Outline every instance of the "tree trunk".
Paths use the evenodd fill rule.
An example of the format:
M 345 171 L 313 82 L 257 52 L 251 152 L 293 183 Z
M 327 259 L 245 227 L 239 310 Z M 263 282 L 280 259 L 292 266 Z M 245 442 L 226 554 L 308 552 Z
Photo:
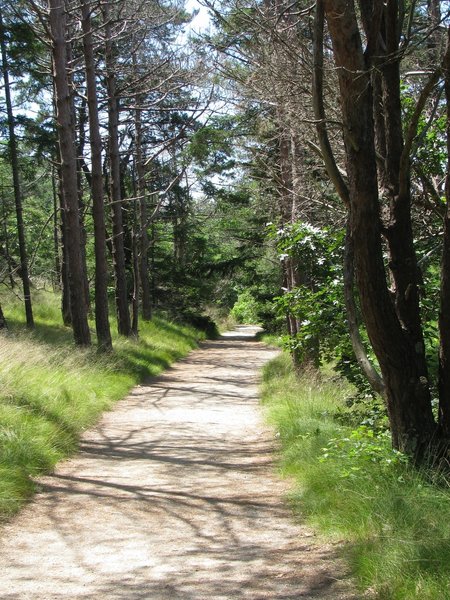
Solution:
M 85 62 L 86 82 L 88 107 L 91 157 L 91 175 L 92 211 L 94 226 L 95 278 L 95 317 L 98 348 L 106 352 L 112 350 L 112 343 L 109 320 L 108 296 L 107 292 L 108 282 L 108 270 L 106 256 L 106 239 L 102 168 L 102 145 L 100 133 L 99 116 L 97 97 L 97 90 L 93 44 L 91 16 L 90 9 L 86 0 L 81 0 L 84 58 Z
M 149 242 L 147 229 L 148 225 L 147 207 L 146 202 L 145 175 L 144 159 L 142 149 L 142 131 L 141 112 L 138 107 L 135 112 L 135 146 L 137 185 L 137 191 L 139 207 L 139 277 L 142 296 L 142 319 L 149 321 L 152 317 L 152 307 L 150 283 L 148 268 L 148 256 Z M 133 63 L 135 64 L 136 58 L 133 54 Z M 140 99 L 138 98 L 138 105 Z
M 112 209 L 113 251 L 113 259 L 116 287 L 116 304 L 118 327 L 119 334 L 129 336 L 131 332 L 130 314 L 129 310 L 126 272 L 122 207 L 120 162 L 118 130 L 119 125 L 118 106 L 118 100 L 116 96 L 116 82 L 114 68 L 111 18 L 109 2 L 105 2 L 102 6 L 105 34 L 105 59 L 108 100 L 108 125 L 109 147 L 110 183 L 110 197 Z
M 149 243 L 147 227 L 147 210 L 146 203 L 145 190 L 143 187 L 139 195 L 143 195 L 139 202 L 140 212 L 140 258 L 139 262 L 140 282 L 142 294 L 142 315 L 143 319 L 149 321 L 152 317 L 152 304 L 150 280 L 148 265 L 148 261 Z
M 382 31 L 386 52 L 380 68 L 382 84 L 382 100 L 384 120 L 385 156 L 385 172 L 387 188 L 386 193 L 390 203 L 390 218 L 385 231 L 389 252 L 389 265 L 397 315 L 403 328 L 411 338 L 411 342 L 415 350 L 418 371 L 422 377 L 428 379 L 428 372 L 425 355 L 425 347 L 420 316 L 419 273 L 414 245 L 411 214 L 410 169 L 409 150 L 404 148 L 400 88 L 400 60 L 399 56 L 400 30 L 398 0 L 388 0 L 382 25 Z
M 279 105 L 278 110 L 278 144 L 279 166 L 279 207 L 282 224 L 289 225 L 295 222 L 296 216 L 296 201 L 294 189 L 294 176 L 295 172 L 293 162 L 295 153 L 292 148 L 292 135 L 288 127 L 288 116 Z M 300 265 L 297 257 L 289 256 L 282 261 L 283 277 L 287 294 L 300 284 Z M 286 316 L 289 335 L 294 341 L 300 330 L 301 325 L 298 318 L 289 310 Z M 297 370 L 301 367 L 303 362 L 309 363 L 316 362 L 314 356 L 302 356 L 294 344 L 291 354 L 294 366 Z
M 55 146 L 55 157 L 54 159 L 56 166 L 53 171 L 54 180 L 53 182 L 57 196 L 59 220 L 60 242 L 61 246 L 60 263 L 60 277 L 59 282 L 61 289 L 61 309 L 62 319 L 65 326 L 72 326 L 72 318 L 70 304 L 70 294 L 68 264 L 68 249 L 66 221 L 64 207 L 61 160 L 60 161 L 59 134 Z M 56 122 L 57 117 L 56 94 L 55 79 L 53 79 L 53 109 L 54 113 L 53 117 Z M 55 238 L 57 240 L 57 232 Z
M 9 240 L 9 236 L 7 224 L 7 219 L 6 206 L 5 199 L 3 193 L 3 187 L 2 189 L 2 211 L 3 231 L 4 247 L 0 245 L 0 251 L 1 255 L 5 258 L 7 264 L 8 274 L 11 289 L 15 288 L 16 283 L 14 279 L 14 271 L 15 269 L 13 260 L 10 253 Z M 20 272 L 20 266 L 16 265 L 17 268 Z
M 326 117 L 324 99 L 323 83 L 324 77 L 323 65 L 324 61 L 324 10 L 323 1 L 319 0 L 316 4 L 316 9 L 314 19 L 313 42 L 313 66 L 312 91 L 312 102 L 314 113 L 316 120 L 316 130 L 323 161 L 328 175 L 337 193 L 346 206 L 349 207 L 349 191 L 337 166 L 329 139 L 326 123 Z
M 140 286 L 139 277 L 139 255 L 138 232 L 139 225 L 138 220 L 138 201 L 135 196 L 133 203 L 133 216 L 132 239 L 132 249 L 133 271 L 133 286 L 132 309 L 131 334 L 137 338 L 138 336 L 139 308 L 139 290 Z
M 60 210 L 61 254 L 61 277 L 60 281 L 62 294 L 61 299 L 61 307 L 63 322 L 65 326 L 72 326 L 72 319 L 70 303 L 69 265 L 68 248 L 68 238 L 69 234 L 67 229 L 62 186 L 61 165 L 58 169 L 59 175 L 58 182 Z
M 354 8 L 344 0 L 324 0 L 325 13 L 333 46 L 333 52 L 338 70 L 351 209 L 350 233 L 355 253 L 355 267 L 363 317 L 371 343 L 378 359 L 385 384 L 387 405 L 394 447 L 420 460 L 436 431 L 431 406 L 429 384 L 417 364 L 417 351 L 409 336 L 405 334 L 390 299 L 383 262 L 373 119 L 373 103 L 370 74 L 366 67 L 360 34 Z
M 441 25 L 441 4 L 440 0 L 428 0 L 428 9 L 429 31 L 429 36 L 427 42 L 428 48 L 429 48 L 433 59 L 435 58 L 439 59 L 439 48 L 442 37 L 438 27 Z
M 348 223 L 345 244 L 344 267 L 344 295 L 349 332 L 353 350 L 356 359 L 363 373 L 374 391 L 382 396 L 385 394 L 385 390 L 383 380 L 368 357 L 360 335 L 354 292 L 354 255 L 352 241 L 352 237 L 349 230 L 349 221 Z
M 447 140 L 447 172 L 445 184 L 446 208 L 444 219 L 444 231 L 443 248 L 441 264 L 441 296 L 439 316 L 440 343 L 439 356 L 439 425 L 444 437 L 450 438 L 450 28 L 447 29 L 448 39 L 446 52 L 443 63 L 445 80 L 445 89 L 447 120 L 446 130 Z
M 86 115 L 82 112 L 86 109 L 80 109 L 79 114 L 78 130 L 79 134 L 78 143 L 77 142 L 76 112 L 74 103 L 74 99 L 72 96 L 72 102 L 74 118 L 73 125 L 74 143 L 77 149 L 77 181 L 79 205 L 79 211 L 81 238 L 81 258 L 83 270 L 84 288 L 85 299 L 87 310 L 89 313 L 91 303 L 89 281 L 87 268 L 86 251 L 87 236 L 86 232 L 84 215 L 85 213 L 84 192 L 83 185 L 82 168 L 84 152 L 84 140 L 85 136 L 84 129 Z
M 59 221 L 58 216 L 60 212 L 60 205 L 58 201 L 57 183 L 55 166 L 53 164 L 51 173 L 52 179 L 53 209 L 54 213 L 53 216 L 53 242 L 54 262 L 55 274 L 53 280 L 53 285 L 54 291 L 57 289 L 61 289 L 61 265 L 60 254 L 59 231 Z
M 80 256 L 81 250 L 81 237 L 78 200 L 77 173 L 77 164 L 75 150 L 73 142 L 73 130 L 71 120 L 71 98 L 67 76 L 66 21 L 65 7 L 60 0 L 49 0 L 49 22 L 52 39 L 53 69 L 56 97 L 58 134 L 61 164 L 62 190 L 67 249 L 71 315 L 75 342 L 79 345 L 90 345 L 90 336 L 84 292 L 84 282 L 83 269 Z
M 17 226 L 22 282 L 24 297 L 24 302 L 27 328 L 34 329 L 34 322 L 31 297 L 30 284 L 23 217 L 22 196 L 20 180 L 20 172 L 18 158 L 17 139 L 15 131 L 15 122 L 12 105 L 9 77 L 9 70 L 4 28 L 1 10 L 0 11 L 0 44 L 2 60 L 2 71 L 4 83 L 4 90 L 6 105 L 9 135 L 9 147 L 11 162 Z
M 6 319 L 5 319 L 4 315 L 1 304 L 0 307 L 0 330 L 3 330 L 8 328 Z

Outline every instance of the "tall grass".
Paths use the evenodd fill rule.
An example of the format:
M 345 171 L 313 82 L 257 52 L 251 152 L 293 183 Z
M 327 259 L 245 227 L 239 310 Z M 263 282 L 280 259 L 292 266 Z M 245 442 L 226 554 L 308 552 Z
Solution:
M 367 425 L 345 425 L 352 417 L 344 401 L 353 393 L 345 383 L 334 378 L 308 373 L 298 378 L 294 375 L 288 356 L 282 355 L 266 366 L 263 377 L 263 396 L 270 420 L 278 431 L 282 447 L 281 463 L 284 472 L 293 476 L 295 482 L 291 500 L 295 511 L 304 516 L 324 534 L 340 540 L 345 555 L 362 590 L 371 590 L 370 597 L 382 600 L 450 600 L 450 490 L 441 480 L 433 482 L 433 474 L 410 467 L 403 457 L 391 449 L 388 435 L 381 430 L 375 431 Z
M 42 293 L 34 298 L 36 330 L 33 334 L 26 331 L 23 324 L 22 307 L 10 299 L 2 305 L 10 327 L 9 332 L 0 336 L 0 519 L 15 513 L 34 490 L 33 477 L 52 469 L 56 462 L 75 450 L 80 433 L 95 422 L 103 411 L 111 408 L 116 401 L 126 395 L 132 386 L 148 376 L 156 375 L 195 346 L 204 335 L 195 329 L 158 318 L 140 324 L 139 341 L 115 336 L 113 354 L 100 356 L 94 348 L 81 350 L 74 346 L 71 331 L 60 324 L 59 300 L 51 293 Z

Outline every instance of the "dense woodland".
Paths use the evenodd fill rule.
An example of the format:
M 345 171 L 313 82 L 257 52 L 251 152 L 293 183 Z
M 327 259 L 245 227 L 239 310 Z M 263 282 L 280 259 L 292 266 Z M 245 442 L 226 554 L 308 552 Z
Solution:
M 445 465 L 450 428 L 450 186 L 448 170 L 450 139 L 450 53 L 447 2 L 398 0 L 289 2 L 204 1 L 212 19 L 209 29 L 194 35 L 189 24 L 195 15 L 176 1 L 23 0 L 0 5 L 0 41 L 2 62 L 0 263 L 2 289 L 1 326 L 12 331 L 14 324 L 8 317 L 9 298 L 21 296 L 28 329 L 34 328 L 33 297 L 36 290 L 50 287 L 61 294 L 61 317 L 79 347 L 96 343 L 100 351 L 112 351 L 109 313 L 117 315 L 117 331 L 123 336 L 139 336 L 140 320 L 150 321 L 156 309 L 194 323 L 207 323 L 213 306 L 242 320 L 261 322 L 267 330 L 281 333 L 298 371 L 330 363 L 356 385 L 360 398 L 384 398 L 394 447 L 419 461 L 431 455 L 436 465 Z M 95 319 L 95 336 L 88 321 Z

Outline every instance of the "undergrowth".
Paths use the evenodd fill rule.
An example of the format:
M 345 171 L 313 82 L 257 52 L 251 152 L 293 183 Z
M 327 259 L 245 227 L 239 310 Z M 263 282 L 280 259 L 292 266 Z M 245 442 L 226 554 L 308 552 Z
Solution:
M 33 477 L 51 470 L 58 461 L 74 451 L 81 432 L 96 422 L 103 411 L 111 408 L 116 401 L 125 396 L 131 387 L 148 376 L 156 375 L 195 346 L 204 335 L 192 327 L 184 326 L 156 317 L 150 322 L 140 322 L 139 340 L 127 339 L 114 335 L 114 352 L 108 355 L 99 355 L 94 347 L 85 350 L 74 347 L 71 331 L 60 324 L 59 300 L 51 293 L 34 294 L 35 333 L 26 332 L 23 323 L 22 308 L 18 303 L 4 302 L 3 308 L 8 321 L 9 331 L 0 335 L 0 519 L 13 515 L 34 491 Z
M 299 377 L 294 375 L 288 355 L 283 354 L 267 365 L 263 377 L 263 397 L 269 417 L 281 440 L 283 471 L 294 478 L 294 490 L 291 495 L 292 505 L 297 514 L 304 516 L 321 532 L 342 542 L 343 551 L 362 590 L 370 591 L 370 597 L 380 600 L 450 600 L 450 490 L 442 481 L 436 482 L 432 473 L 415 469 L 409 465 L 404 456 L 392 450 L 389 437 L 379 417 L 379 407 L 370 405 L 364 417 L 360 405 L 355 415 L 350 398 L 354 392 L 347 383 L 330 376 L 306 373 Z

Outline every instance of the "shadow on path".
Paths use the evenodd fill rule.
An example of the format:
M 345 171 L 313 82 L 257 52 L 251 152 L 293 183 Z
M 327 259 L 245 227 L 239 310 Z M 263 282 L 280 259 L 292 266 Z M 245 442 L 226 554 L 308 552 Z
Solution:
M 260 419 L 256 386 L 258 369 L 277 352 L 247 337 L 253 331 L 244 327 L 234 334 L 206 344 L 163 374 L 139 386 L 110 413 L 105 414 L 98 426 L 84 435 L 78 456 L 58 466 L 55 474 L 41 479 L 35 501 L 4 529 L 0 544 L 0 597 L 8 600 L 70 598 L 191 600 L 214 599 L 351 599 L 341 566 L 336 562 L 334 547 L 319 545 L 310 531 L 294 521 L 282 500 L 286 487 L 273 472 L 273 438 Z

